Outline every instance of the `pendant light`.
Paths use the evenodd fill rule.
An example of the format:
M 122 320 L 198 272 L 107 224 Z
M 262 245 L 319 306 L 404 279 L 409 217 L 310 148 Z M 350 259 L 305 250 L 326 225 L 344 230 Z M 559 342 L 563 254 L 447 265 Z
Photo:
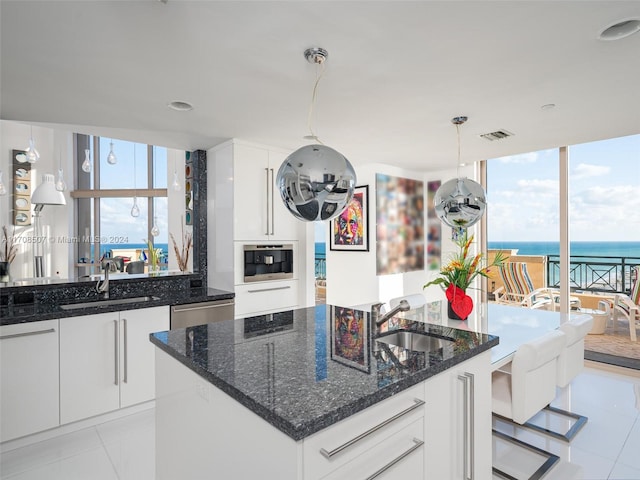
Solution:
M 486 209 L 486 202 L 485 193 L 481 185 L 474 181 L 466 178 L 461 178 L 459 174 L 460 162 L 460 125 L 464 124 L 468 119 L 465 115 L 451 119 L 452 123 L 456 126 L 458 147 L 457 178 L 446 182 L 439 187 L 434 196 L 434 210 L 442 222 L 454 228 L 469 228 L 480 220 Z
M 29 147 L 25 150 L 27 161 L 32 164 L 37 162 L 41 156 L 35 147 L 35 142 L 33 138 L 33 127 L 31 126 L 29 143 Z
M 135 218 L 139 217 L 140 213 L 140 210 L 137 204 L 137 196 L 136 173 L 136 152 L 135 143 L 133 144 L 134 152 L 133 160 L 134 166 L 134 174 L 133 178 L 134 182 L 134 194 L 133 205 L 130 212 L 131 216 Z
M 173 190 L 177 192 L 181 190 L 181 186 L 178 178 L 177 169 L 177 162 L 175 156 L 174 157 L 174 172 L 172 186 Z
M 85 154 L 85 158 L 83 162 L 81 167 L 84 172 L 89 173 L 90 173 L 92 168 L 91 161 L 91 153 L 90 149 L 86 149 L 84 150 Z
M 3 181 L 3 173 L 4 172 L 0 171 L 0 196 L 3 196 L 7 194 L 7 190 L 5 185 Z
M 64 179 L 62 164 L 61 156 L 61 152 L 60 150 L 59 157 L 59 167 L 55 185 L 57 191 L 62 192 L 66 191 L 67 187 L 66 183 Z
M 108 155 L 107 156 L 107 163 L 111 165 L 115 165 L 117 162 L 117 158 L 114 152 L 113 145 L 113 138 L 110 143 L 110 150 Z
M 311 121 L 317 95 L 318 85 L 324 71 L 324 63 L 329 53 L 321 47 L 306 49 L 304 55 L 308 62 L 316 65 L 316 76 L 308 118 L 309 135 L 304 137 L 307 140 L 312 140 L 316 143 L 302 147 L 289 155 L 279 168 L 276 178 L 276 184 L 286 207 L 297 219 L 305 221 L 329 220 L 341 213 L 351 200 L 356 183 L 356 174 L 350 162 L 340 153 L 322 143 L 311 127 Z

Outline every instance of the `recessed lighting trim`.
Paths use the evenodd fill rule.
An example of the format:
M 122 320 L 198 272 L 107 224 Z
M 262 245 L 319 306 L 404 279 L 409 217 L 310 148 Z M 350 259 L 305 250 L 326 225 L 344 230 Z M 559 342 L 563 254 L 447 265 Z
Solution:
M 557 104 L 551 103 L 548 104 L 542 105 L 541 108 L 543 110 L 551 110 L 555 108 Z
M 608 41 L 621 39 L 640 31 L 640 19 L 636 18 L 628 18 L 612 23 L 599 32 L 598 37 L 601 40 Z
M 194 107 L 190 103 L 182 101 L 172 101 L 167 105 L 170 109 L 178 111 L 188 111 L 193 110 Z

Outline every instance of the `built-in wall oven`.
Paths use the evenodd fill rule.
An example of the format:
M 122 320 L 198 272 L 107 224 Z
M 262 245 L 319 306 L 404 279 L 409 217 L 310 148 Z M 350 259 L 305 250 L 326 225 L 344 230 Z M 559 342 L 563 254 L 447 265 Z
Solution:
M 294 258 L 293 244 L 271 244 L 267 245 L 253 244 L 248 244 L 244 246 L 244 282 L 256 282 L 260 281 L 289 279 L 293 278 Z

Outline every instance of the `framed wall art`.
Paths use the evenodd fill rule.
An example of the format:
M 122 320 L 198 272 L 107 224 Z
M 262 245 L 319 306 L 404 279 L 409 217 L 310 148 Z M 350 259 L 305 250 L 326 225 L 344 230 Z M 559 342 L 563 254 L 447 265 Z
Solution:
M 425 256 L 424 231 L 425 227 L 424 216 L 424 186 L 422 181 L 376 173 L 376 269 L 377 275 L 385 275 L 424 270 Z
M 353 196 L 350 202 L 342 213 L 331 221 L 330 244 L 330 250 L 359 251 L 369 251 L 369 229 L 368 222 L 369 214 L 368 203 L 369 199 L 368 186 L 359 186 L 355 188 Z
M 369 373 L 370 369 L 369 344 L 369 331 L 367 319 L 364 311 L 349 308 L 330 306 L 331 357 L 332 360 L 350 367 Z

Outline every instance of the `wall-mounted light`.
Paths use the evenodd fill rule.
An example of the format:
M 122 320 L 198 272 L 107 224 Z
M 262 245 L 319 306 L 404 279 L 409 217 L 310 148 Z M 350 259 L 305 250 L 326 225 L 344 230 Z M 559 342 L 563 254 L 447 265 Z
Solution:
M 34 277 L 43 277 L 45 272 L 44 255 L 44 248 L 46 240 L 43 235 L 41 223 L 41 212 L 45 205 L 66 205 L 66 200 L 62 192 L 56 189 L 54 175 L 45 173 L 42 177 L 42 183 L 32 192 L 31 201 L 34 206 L 34 239 L 33 243 L 34 253 Z

